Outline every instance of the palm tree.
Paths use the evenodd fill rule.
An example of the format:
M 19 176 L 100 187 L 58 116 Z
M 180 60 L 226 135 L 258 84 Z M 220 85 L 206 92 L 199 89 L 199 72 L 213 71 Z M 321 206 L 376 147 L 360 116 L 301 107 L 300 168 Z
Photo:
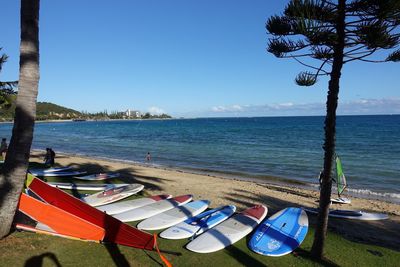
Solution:
M 0 108 L 4 108 L 7 109 L 11 107 L 12 101 L 13 100 L 11 96 L 15 94 L 16 94 L 15 89 L 18 83 L 17 81 L 8 81 L 4 82 L 0 81 Z M 2 54 L 0 58 L 0 73 L 1 71 L 4 63 L 7 61 L 8 57 L 6 54 Z M 2 49 L 1 47 L 0 50 Z
M 271 37 L 268 46 L 268 51 L 272 53 L 279 58 L 292 58 L 312 70 L 300 73 L 296 78 L 296 83 L 301 86 L 310 86 L 315 84 L 319 76 L 325 75 L 330 78 L 328 88 L 326 106 L 326 115 L 324 125 L 325 132 L 323 149 L 324 153 L 324 160 L 321 184 L 318 219 L 311 254 L 318 259 L 322 258 L 328 221 L 332 182 L 332 168 L 335 151 L 336 119 L 336 111 L 338 103 L 339 85 L 343 65 L 356 60 L 375 63 L 392 61 L 396 62 L 400 61 L 400 50 L 394 50 L 399 46 L 400 38 L 397 28 L 400 23 L 400 0 L 355 0 L 351 1 L 341 0 L 291 0 L 284 9 L 284 14 L 280 16 L 273 16 L 267 21 L 266 28 Z M 376 57 L 372 57 L 375 52 L 387 50 L 389 55 L 383 60 L 377 60 Z
M 0 178 L 0 239 L 9 234 L 22 190 L 29 162 L 30 149 L 32 144 L 34 124 L 36 113 L 36 102 L 38 90 L 39 74 L 39 8 L 40 0 L 21 0 L 21 29 L 20 62 L 19 87 L 16 105 L 13 130 L 8 151 Z

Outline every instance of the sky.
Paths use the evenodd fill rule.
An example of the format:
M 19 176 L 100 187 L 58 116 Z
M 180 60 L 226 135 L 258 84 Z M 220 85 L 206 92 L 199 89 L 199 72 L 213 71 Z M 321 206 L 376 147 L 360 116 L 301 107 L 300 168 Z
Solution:
M 40 13 L 40 77 L 38 101 L 49 102 L 86 112 L 137 110 L 143 112 L 166 113 L 176 117 L 277 116 L 310 115 L 324 115 L 328 78 L 321 78 L 313 87 L 298 87 L 294 81 L 298 73 L 307 69 L 291 59 L 279 59 L 266 51 L 268 40 L 265 25 L 268 18 L 283 11 L 286 1 L 192 0 L 169 1 L 155 0 L 117 0 L 111 1 L 83 0 L 54 1 L 41 0 Z M 381 114 L 400 114 L 400 94 L 399 85 L 400 63 L 389 63 L 377 64 L 354 62 L 344 66 L 341 78 L 338 115 Z M 0 46 L 9 59 L 0 74 L 0 81 L 18 80 L 19 61 L 20 25 L 19 21 L 20 0 L 1 0 L 0 5 Z

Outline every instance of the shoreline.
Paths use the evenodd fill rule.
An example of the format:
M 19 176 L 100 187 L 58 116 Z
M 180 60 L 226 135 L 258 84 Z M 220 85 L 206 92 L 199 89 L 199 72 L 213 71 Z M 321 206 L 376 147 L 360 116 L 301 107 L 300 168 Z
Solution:
M 166 166 L 143 163 L 124 160 L 96 157 L 58 152 L 56 158 L 56 165 L 64 166 L 69 165 L 79 168 L 87 168 L 88 172 L 96 172 L 119 171 L 123 175 L 127 175 L 129 179 L 136 179 L 136 176 L 150 177 L 153 179 L 159 179 L 174 180 L 170 177 L 176 175 L 179 182 L 188 181 L 193 183 L 192 179 L 199 179 L 200 181 L 211 180 L 210 182 L 216 182 L 224 184 L 239 184 L 244 188 L 249 187 L 251 192 L 254 187 L 264 187 L 276 191 L 289 193 L 300 196 L 312 197 L 313 201 L 306 201 L 305 203 L 313 204 L 312 206 L 316 207 L 319 196 L 319 191 L 315 188 L 309 187 L 304 183 L 295 181 L 293 184 L 275 183 L 262 179 L 254 180 L 253 178 L 235 177 L 224 176 L 219 173 L 198 172 L 193 170 L 182 168 L 175 168 Z M 400 216 L 400 204 L 381 199 L 371 198 L 366 197 L 352 196 L 353 203 L 344 206 L 336 204 L 331 205 L 334 208 L 348 209 L 355 208 L 366 208 L 366 210 L 377 212 L 383 212 L 378 209 L 369 208 L 366 203 L 372 204 L 377 207 L 392 207 L 387 209 L 388 213 L 393 215 Z M 36 149 L 32 151 L 33 158 L 38 158 L 40 159 L 44 156 L 44 152 Z M 280 179 L 279 177 L 269 176 L 274 181 Z M 141 173 L 150 174 L 149 176 L 143 175 L 137 175 Z M 182 181 L 179 178 L 188 177 Z M 35 161 L 42 164 L 41 160 Z M 359 205 L 359 202 L 363 202 L 363 205 Z
M 71 157 L 77 157 L 96 160 L 106 161 L 118 163 L 135 165 L 147 168 L 151 168 L 178 172 L 224 179 L 238 181 L 243 181 L 263 184 L 271 186 L 294 187 L 298 189 L 310 191 L 317 193 L 319 193 L 318 187 L 318 183 L 310 183 L 289 178 L 270 175 L 266 175 L 260 176 L 243 173 L 229 173 L 221 171 L 206 170 L 187 167 L 177 167 L 165 165 L 142 162 L 104 157 L 100 156 L 92 156 L 75 153 L 73 154 L 60 151 L 56 154 Z M 376 200 L 400 205 L 400 198 L 398 198 L 396 193 L 379 192 L 375 192 L 368 189 L 353 189 L 347 188 L 344 196 L 359 198 L 367 200 Z M 39 149 L 32 149 L 32 152 L 37 153 L 43 153 L 43 151 Z M 332 197 L 336 197 L 335 190 L 335 186 L 332 189 Z M 396 194 L 396 198 L 392 196 Z
M 142 195 L 170 194 L 174 196 L 189 194 L 193 194 L 193 199 L 198 200 L 202 199 L 211 201 L 210 208 L 231 204 L 236 205 L 238 211 L 257 204 L 263 204 L 268 206 L 268 217 L 286 207 L 318 207 L 319 192 L 300 188 L 293 186 L 284 186 L 248 181 L 229 179 L 207 175 L 196 174 L 169 169 L 117 161 L 104 160 L 61 153 L 56 155 L 56 166 L 70 166 L 76 169 L 85 170 L 89 173 L 108 172 L 119 172 L 122 176 L 109 181 L 98 181 L 103 183 L 112 182 L 139 183 L 145 186 Z M 329 229 L 347 238 L 355 241 L 388 247 L 400 251 L 400 205 L 379 200 L 366 199 L 354 197 L 351 204 L 342 205 L 338 204 L 332 204 L 331 209 L 361 210 L 366 212 L 385 213 L 389 215 L 389 219 L 380 221 L 363 221 L 329 218 Z M 30 162 L 42 163 L 44 152 L 32 151 Z M 317 217 L 309 214 L 308 218 L 310 226 L 315 226 L 317 222 Z M 57 178 L 57 181 L 72 181 L 72 178 Z

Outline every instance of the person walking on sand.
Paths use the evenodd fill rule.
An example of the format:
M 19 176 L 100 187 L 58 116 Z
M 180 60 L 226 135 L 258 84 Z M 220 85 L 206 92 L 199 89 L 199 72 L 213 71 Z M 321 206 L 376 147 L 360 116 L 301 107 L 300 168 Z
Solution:
M 0 147 L 0 154 L 2 158 L 2 160 L 5 160 L 6 155 L 8 148 L 7 142 L 6 138 L 2 138 L 1 144 Z
M 146 160 L 148 163 L 151 159 L 151 155 L 149 151 L 146 156 Z

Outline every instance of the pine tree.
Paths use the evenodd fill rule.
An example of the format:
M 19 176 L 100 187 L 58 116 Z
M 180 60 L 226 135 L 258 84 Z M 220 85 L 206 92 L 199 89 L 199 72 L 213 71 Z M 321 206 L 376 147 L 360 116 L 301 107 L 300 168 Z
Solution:
M 282 15 L 277 15 L 270 17 L 265 25 L 270 37 L 267 51 L 279 58 L 292 58 L 309 69 L 300 73 L 294 81 L 301 86 L 312 86 L 317 82 L 317 78 L 324 75 L 329 77 L 324 128 L 325 132 L 323 149 L 324 153 L 324 160 L 321 184 L 318 220 L 311 253 L 316 258 L 322 258 L 327 228 L 332 182 L 331 176 L 335 150 L 336 122 L 336 111 L 338 103 L 339 85 L 343 65 L 352 61 L 375 62 L 398 62 L 400 58 L 399 42 L 400 38 L 398 27 L 400 23 L 400 0 L 355 0 L 351 1 L 341 0 L 322 1 L 312 0 L 291 0 L 286 6 Z M 379 60 L 377 56 L 378 51 L 387 52 L 387 57 Z

